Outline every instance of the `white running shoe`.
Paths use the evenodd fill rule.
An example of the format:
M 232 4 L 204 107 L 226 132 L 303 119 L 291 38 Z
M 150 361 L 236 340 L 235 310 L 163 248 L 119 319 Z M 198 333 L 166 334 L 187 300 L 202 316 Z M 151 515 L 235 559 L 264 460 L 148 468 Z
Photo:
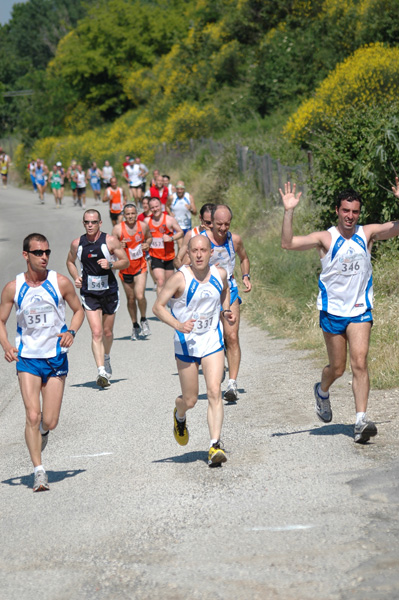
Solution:
M 331 422 L 332 418 L 332 413 L 330 401 L 329 396 L 327 398 L 323 398 L 319 395 L 318 388 L 319 390 L 320 381 L 314 385 L 315 409 L 316 413 L 319 419 L 324 422 L 327 423 Z
M 237 384 L 235 380 L 229 379 L 228 383 L 227 388 L 224 394 L 224 399 L 228 402 L 235 402 L 239 399 L 238 398 Z
M 47 473 L 43 470 L 38 470 L 34 476 L 34 479 L 33 492 L 46 491 L 50 489 L 49 487 Z
M 108 375 L 104 367 L 98 370 L 98 375 L 96 380 L 96 384 L 101 388 L 105 388 L 110 386 L 110 383 Z
M 143 337 L 146 337 L 152 334 L 151 333 L 149 326 L 147 318 L 146 320 L 142 321 L 141 324 L 141 333 Z
M 377 435 L 377 428 L 375 424 L 370 420 L 364 417 L 362 420 L 355 424 L 354 429 L 354 439 L 355 443 L 365 443 L 369 441 L 370 437 L 373 437 Z
M 137 341 L 139 338 L 141 334 L 141 330 L 140 326 L 133 326 L 132 330 L 131 339 L 133 341 Z

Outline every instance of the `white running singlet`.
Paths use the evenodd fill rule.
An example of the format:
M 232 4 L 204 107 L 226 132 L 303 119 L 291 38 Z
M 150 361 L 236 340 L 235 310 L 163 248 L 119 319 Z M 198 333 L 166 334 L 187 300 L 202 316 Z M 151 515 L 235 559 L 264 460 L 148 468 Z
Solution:
M 16 290 L 14 301 L 16 309 L 17 325 L 16 346 L 18 350 L 18 356 L 29 358 L 52 358 L 69 350 L 60 346 L 60 339 L 57 335 L 68 330 L 65 321 L 65 302 L 59 290 L 57 279 L 57 272 L 49 270 L 45 281 L 38 287 L 31 287 L 26 283 L 24 272 L 16 276 Z
M 189 195 L 186 192 L 183 197 L 179 198 L 176 193 L 173 193 L 172 200 L 170 208 L 174 215 L 179 226 L 184 230 L 189 230 L 192 226 L 191 222 L 190 201 Z
M 328 230 L 332 237 L 330 248 L 325 256 L 321 259 L 322 269 L 319 279 L 319 292 L 317 302 L 318 309 L 340 317 L 354 317 L 362 314 L 373 307 L 373 290 L 371 256 L 367 247 L 367 242 L 362 226 L 357 226 L 354 234 L 349 240 L 342 237 L 334 225 Z
M 220 350 L 223 346 L 223 328 L 220 320 L 221 302 L 221 294 L 223 290 L 223 283 L 216 266 L 210 266 L 210 277 L 207 282 L 201 283 L 195 279 L 187 265 L 183 265 L 180 269 L 184 276 L 186 285 L 182 296 L 176 299 L 171 298 L 170 303 L 173 316 L 180 322 L 184 322 L 190 319 L 196 319 L 193 330 L 188 334 L 184 334 L 175 330 L 174 344 L 175 354 L 200 358 Z

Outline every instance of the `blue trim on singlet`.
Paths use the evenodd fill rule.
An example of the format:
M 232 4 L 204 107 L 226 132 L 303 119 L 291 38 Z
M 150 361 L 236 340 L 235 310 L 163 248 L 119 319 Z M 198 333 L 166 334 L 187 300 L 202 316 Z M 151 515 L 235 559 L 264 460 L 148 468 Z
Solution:
M 326 288 L 319 278 L 318 286 L 321 292 L 322 306 L 322 310 L 327 312 L 328 304 L 328 297 Z
M 220 283 L 217 278 L 213 275 L 212 274 L 209 280 L 209 283 L 213 285 L 217 290 L 221 295 L 223 289 Z
M 20 343 L 18 349 L 18 356 L 20 356 L 20 354 L 23 348 L 22 335 L 22 329 L 21 327 L 17 325 L 17 333 L 20 337 Z
M 372 309 L 372 305 L 370 300 L 369 297 L 369 292 L 373 284 L 373 280 L 372 273 L 367 284 L 367 286 L 365 292 L 366 305 L 368 309 Z
M 56 304 L 56 305 L 58 309 L 59 304 L 59 300 L 58 295 L 53 285 L 47 279 L 43 282 L 42 286 L 51 296 Z
M 186 306 L 188 306 L 198 288 L 199 284 L 199 282 L 194 279 L 193 279 L 190 284 L 189 288 L 187 292 L 186 302 Z
M 17 304 L 19 309 L 21 308 L 21 305 L 24 298 L 26 294 L 29 289 L 29 287 L 26 282 L 24 282 L 20 289 L 17 300 Z
M 345 240 L 341 235 L 336 241 L 336 242 L 332 251 L 331 258 L 331 262 L 333 261 L 337 253 L 345 241 Z
M 366 245 L 365 244 L 364 240 L 356 233 L 352 236 L 352 240 L 356 243 L 361 246 L 365 253 L 367 253 Z
M 224 347 L 224 342 L 223 333 L 221 327 L 220 320 L 217 327 L 217 329 L 219 336 L 219 341 L 222 347 L 223 345 Z
M 187 356 L 189 355 L 187 344 L 185 338 L 185 334 L 175 329 L 176 332 L 178 336 L 183 352 L 184 355 Z M 177 319 L 177 318 L 173 312 L 173 310 L 171 310 L 171 313 L 173 317 Z

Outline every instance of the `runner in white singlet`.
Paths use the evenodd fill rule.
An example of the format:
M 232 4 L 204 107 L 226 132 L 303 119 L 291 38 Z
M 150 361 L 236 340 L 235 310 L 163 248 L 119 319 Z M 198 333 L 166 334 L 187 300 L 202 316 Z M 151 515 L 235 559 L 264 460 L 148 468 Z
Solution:
M 21 393 L 26 413 L 25 438 L 34 469 L 34 478 L 33 491 L 44 491 L 49 489 L 47 474 L 42 464 L 41 454 L 47 444 L 49 431 L 55 429 L 58 423 L 68 367 L 67 352 L 73 343 L 76 332 L 80 327 L 84 318 L 84 312 L 70 280 L 62 275 L 47 269 L 50 253 L 48 240 L 42 234 L 31 234 L 23 241 L 23 256 L 26 262 L 27 270 L 5 286 L 1 295 L 0 314 L 0 343 L 4 351 L 6 361 L 10 363 L 15 361 Z M 6 327 L 13 305 L 15 306 L 17 321 L 17 334 L 14 346 L 9 342 Z M 65 321 L 65 308 L 66 302 L 72 310 L 73 314 L 69 330 Z
M 320 313 L 320 325 L 322 329 L 330 363 L 323 369 L 321 381 L 314 385 L 315 406 L 316 414 L 320 420 L 327 423 L 333 419 L 329 395 L 329 390 L 334 381 L 344 373 L 346 366 L 348 345 L 352 374 L 352 387 L 355 399 L 356 419 L 354 430 L 354 441 L 363 444 L 378 433 L 374 423 L 367 418 L 367 406 L 370 387 L 367 360 L 372 322 L 373 294 L 372 282 L 371 249 L 374 242 L 378 240 L 386 240 L 399 235 L 399 221 L 358 226 L 362 202 L 361 196 L 352 190 L 345 190 L 338 195 L 336 201 L 337 226 L 324 231 L 318 231 L 302 236 L 294 236 L 292 223 L 294 210 L 299 201 L 301 194 L 296 195 L 296 186 L 288 182 L 280 192 L 285 208 L 282 233 L 282 248 L 292 250 L 317 249 L 321 260 L 322 270 L 319 280 L 319 293 L 317 303 Z M 399 199 L 399 181 L 396 177 L 396 186 L 392 188 L 395 196 Z
M 195 406 L 198 398 L 198 373 L 200 363 L 206 381 L 208 401 L 208 423 L 211 440 L 208 457 L 208 466 L 214 466 L 226 461 L 226 455 L 220 443 L 220 438 L 223 419 L 223 407 L 221 387 L 224 365 L 223 327 L 227 328 L 234 325 L 235 318 L 230 308 L 229 288 L 225 269 L 209 265 L 212 250 L 209 240 L 199 234 L 190 240 L 188 247 L 190 266 L 185 265 L 170 278 L 162 289 L 153 308 L 154 314 L 161 320 L 175 329 L 175 354 L 182 394 L 176 399 L 176 407 L 174 411 L 174 436 L 179 445 L 187 445 L 189 436 L 186 424 L 186 412 Z M 171 312 L 166 308 L 169 302 L 171 307 Z M 220 316 L 225 323 L 222 327 Z

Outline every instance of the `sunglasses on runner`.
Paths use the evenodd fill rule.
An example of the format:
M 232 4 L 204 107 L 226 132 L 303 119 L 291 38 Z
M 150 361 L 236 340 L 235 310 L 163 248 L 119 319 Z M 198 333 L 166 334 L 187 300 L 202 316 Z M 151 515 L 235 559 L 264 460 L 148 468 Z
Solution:
M 87 224 L 97 224 L 100 222 L 97 220 L 84 220 L 84 224 L 86 225 Z
M 206 224 L 207 225 L 211 225 L 212 223 L 212 221 L 210 220 L 206 220 L 202 218 L 202 222 Z
M 50 249 L 42 250 L 37 249 L 32 251 L 28 250 L 27 252 L 32 254 L 36 256 L 36 257 L 40 257 L 44 254 L 48 257 L 50 256 L 51 252 L 51 250 Z

